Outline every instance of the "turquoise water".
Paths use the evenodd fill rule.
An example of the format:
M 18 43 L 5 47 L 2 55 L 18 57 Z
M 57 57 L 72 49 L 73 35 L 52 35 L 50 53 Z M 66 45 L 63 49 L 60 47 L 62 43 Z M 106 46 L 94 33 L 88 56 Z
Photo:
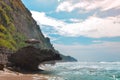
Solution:
M 120 80 L 120 62 L 67 62 L 65 63 L 58 63 L 47 71 L 43 71 L 42 73 L 45 74 L 47 74 L 53 77 L 50 78 L 50 80 Z

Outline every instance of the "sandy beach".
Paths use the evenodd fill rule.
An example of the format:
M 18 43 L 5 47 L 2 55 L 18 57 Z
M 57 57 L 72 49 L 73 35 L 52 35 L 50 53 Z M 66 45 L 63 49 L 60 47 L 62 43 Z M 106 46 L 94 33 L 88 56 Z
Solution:
M 48 80 L 49 76 L 41 74 L 24 74 L 16 72 L 10 71 L 0 71 L 0 80 Z

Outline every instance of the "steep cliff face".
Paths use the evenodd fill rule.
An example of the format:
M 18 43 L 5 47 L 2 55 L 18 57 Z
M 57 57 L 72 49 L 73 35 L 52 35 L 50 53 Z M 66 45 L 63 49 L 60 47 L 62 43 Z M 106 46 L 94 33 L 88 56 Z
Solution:
M 45 49 L 50 49 L 54 50 L 54 49 L 50 42 L 50 39 L 45 37 L 44 36 L 41 31 L 39 26 L 37 24 L 35 20 L 33 19 L 31 14 L 29 10 L 25 7 L 21 1 L 22 0 L 0 0 L 0 46 L 1 48 L 4 47 L 10 50 L 16 51 L 17 50 L 28 45 L 24 42 L 25 40 L 34 38 L 40 41 L 40 43 L 36 45 L 38 48 Z M 62 55 L 60 56 L 64 57 L 62 58 L 66 60 L 66 58 L 67 58 L 67 62 L 68 61 L 70 57 L 67 57 L 66 57 Z
M 24 43 L 24 40 L 33 38 L 38 39 L 41 43 L 37 45 L 38 47 L 43 48 L 48 48 L 53 49 L 53 48 L 50 42 L 49 38 L 45 38 L 43 34 L 41 32 L 40 28 L 32 17 L 32 16 L 28 9 L 22 4 L 21 0 L 0 0 L 0 46 L 6 47 L 13 50 L 16 50 L 27 45 L 27 44 Z

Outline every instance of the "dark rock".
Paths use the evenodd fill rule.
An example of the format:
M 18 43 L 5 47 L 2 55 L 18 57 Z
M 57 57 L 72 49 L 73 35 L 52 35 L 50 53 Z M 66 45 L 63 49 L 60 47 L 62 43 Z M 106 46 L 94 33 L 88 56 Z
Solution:
M 61 59 L 60 55 L 55 52 L 55 51 L 48 49 L 39 49 L 32 46 L 28 46 L 26 47 L 25 47 L 19 50 L 15 53 L 11 55 L 8 59 L 15 67 L 18 67 L 25 70 L 35 71 L 38 70 L 38 65 L 43 62 L 45 61 L 56 60 L 61 60 Z
M 75 62 L 78 61 L 74 58 L 70 56 L 64 56 L 66 57 L 65 60 L 71 62 Z
M 0 70 L 4 70 L 4 64 L 0 64 Z
M 77 62 L 77 58 L 76 60 L 75 58 L 70 56 L 66 56 L 61 54 L 62 60 L 64 62 Z

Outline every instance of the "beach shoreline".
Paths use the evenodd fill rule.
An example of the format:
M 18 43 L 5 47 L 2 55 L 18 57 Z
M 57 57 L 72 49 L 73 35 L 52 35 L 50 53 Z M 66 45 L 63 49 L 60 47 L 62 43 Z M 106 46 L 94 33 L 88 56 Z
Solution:
M 21 73 L 8 70 L 4 70 L 6 71 L 0 71 L 0 80 L 47 80 L 51 77 L 50 76 L 38 73 L 34 73 L 32 74 L 33 73 L 28 74 L 30 73 L 26 74 Z

